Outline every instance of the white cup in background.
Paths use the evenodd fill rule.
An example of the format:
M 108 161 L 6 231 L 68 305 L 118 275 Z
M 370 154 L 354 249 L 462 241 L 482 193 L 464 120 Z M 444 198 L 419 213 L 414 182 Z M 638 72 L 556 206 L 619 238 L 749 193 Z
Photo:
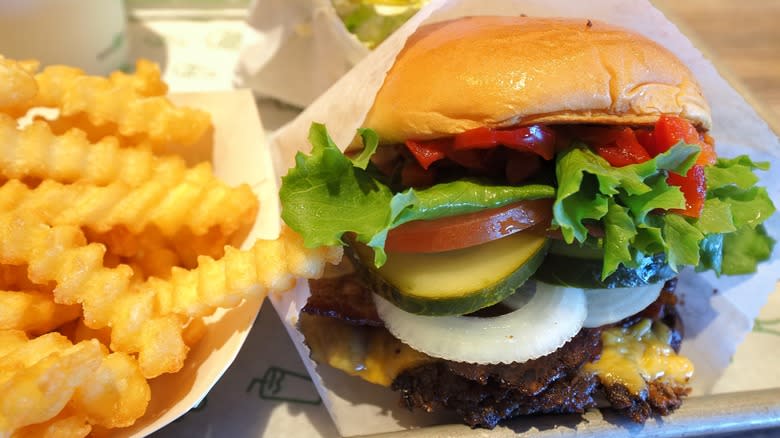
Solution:
M 128 44 L 126 36 L 126 16 L 123 0 L 0 0 L 0 54 L 12 59 L 23 59 L 34 58 L 40 60 L 44 66 L 52 64 L 65 64 L 78 67 L 92 74 L 106 74 L 121 67 L 127 62 Z

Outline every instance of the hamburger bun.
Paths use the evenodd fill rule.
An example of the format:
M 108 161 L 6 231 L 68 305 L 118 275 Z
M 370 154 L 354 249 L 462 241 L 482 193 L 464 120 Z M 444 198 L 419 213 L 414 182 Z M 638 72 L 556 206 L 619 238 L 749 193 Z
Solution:
M 661 114 L 677 115 L 687 119 L 703 131 L 711 127 L 710 110 L 699 86 L 686 66 L 669 51 L 645 37 L 618 27 L 585 19 L 544 19 L 525 17 L 480 16 L 437 23 L 421 27 L 409 40 L 389 72 L 362 126 L 376 130 L 383 142 L 402 142 L 409 138 L 421 140 L 448 136 L 482 126 L 497 128 L 538 123 L 585 123 L 633 125 L 652 125 Z

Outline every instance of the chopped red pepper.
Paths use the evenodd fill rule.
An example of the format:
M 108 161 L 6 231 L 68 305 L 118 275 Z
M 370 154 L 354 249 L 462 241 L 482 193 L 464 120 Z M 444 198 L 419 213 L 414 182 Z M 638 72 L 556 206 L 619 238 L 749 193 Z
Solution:
M 468 149 L 477 149 L 490 148 L 501 145 L 511 149 L 534 153 L 548 160 L 553 159 L 555 151 L 555 132 L 541 125 L 533 125 L 511 129 L 492 129 L 485 127 L 476 128 L 456 135 L 454 139 L 454 146 L 455 150 Z
M 655 140 L 653 131 L 648 129 L 638 129 L 634 131 L 636 137 L 638 141 L 648 153 L 652 154 L 654 147 Z
M 667 180 L 669 184 L 680 187 L 686 199 L 686 209 L 673 211 L 693 218 L 700 217 L 706 195 L 706 182 L 704 166 L 714 164 L 717 158 L 713 145 L 710 141 L 699 134 L 695 127 L 689 121 L 676 116 L 662 115 L 656 123 L 652 141 L 647 150 L 654 156 L 666 151 L 681 141 L 700 146 L 701 151 L 695 164 L 684 177 L 671 172 Z
M 698 143 L 701 148 L 700 156 L 697 159 L 696 164 L 705 166 L 714 164 L 717 160 L 717 156 L 714 149 L 714 145 L 706 139 L 703 139 Z
M 706 182 L 704 166 L 700 165 L 694 165 L 684 177 L 673 172 L 669 174 L 667 181 L 670 185 L 679 187 L 685 197 L 686 205 L 686 209 L 676 209 L 670 211 L 694 218 L 698 218 L 701 214 L 704 204 L 706 193 Z
M 647 145 L 648 151 L 653 157 L 668 150 L 679 142 L 683 141 L 688 144 L 699 144 L 699 134 L 693 125 L 685 119 L 676 116 L 662 115 L 656 123 L 653 137 L 655 141 Z
M 433 163 L 446 157 L 461 165 L 471 168 L 484 168 L 484 161 L 477 150 L 504 146 L 511 149 L 532 153 L 540 156 L 547 160 L 553 160 L 555 152 L 555 133 L 550 129 L 540 125 L 534 125 L 520 128 L 497 130 L 485 127 L 476 128 L 456 135 L 452 137 L 423 141 L 407 140 L 406 145 L 423 169 L 428 169 Z
M 618 167 L 645 162 L 650 159 L 650 155 L 638 141 L 633 129 L 627 127 L 619 130 L 613 129 L 608 130 L 599 142 L 595 143 L 594 148 L 596 152 L 613 166 Z
M 451 139 L 435 139 L 437 140 L 422 141 L 406 140 L 406 146 L 414 156 L 422 168 L 426 170 L 435 162 L 446 157 L 446 152 L 450 147 Z
M 695 164 L 704 165 L 714 164 L 717 158 L 713 144 L 698 133 L 696 129 L 691 123 L 684 119 L 676 116 L 662 115 L 656 123 L 654 136 L 654 141 L 646 147 L 653 156 L 666 151 L 676 144 L 681 140 L 688 144 L 694 144 L 700 146 L 701 152 Z

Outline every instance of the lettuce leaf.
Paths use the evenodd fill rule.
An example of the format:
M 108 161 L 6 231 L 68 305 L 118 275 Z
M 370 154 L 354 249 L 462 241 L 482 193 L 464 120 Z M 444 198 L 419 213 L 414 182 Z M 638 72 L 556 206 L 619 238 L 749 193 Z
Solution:
M 464 180 L 435 185 L 425 189 L 410 189 L 393 194 L 388 186 L 374 179 L 366 168 L 371 156 L 378 146 L 378 138 L 372 130 L 358 130 L 364 144 L 363 152 L 353 160 L 344 155 L 330 138 L 324 125 L 315 123 L 310 127 L 309 140 L 313 146 L 310 156 L 299 152 L 296 156 L 296 164 L 281 181 L 280 197 L 282 208 L 282 218 L 289 227 L 301 234 L 307 247 L 343 244 L 344 233 L 353 233 L 356 240 L 374 248 L 375 262 L 380 267 L 386 260 L 384 245 L 387 233 L 392 229 L 404 223 L 415 220 L 430 220 L 478 211 L 487 208 L 495 208 L 523 200 L 551 198 L 555 197 L 555 189 L 548 185 L 536 184 L 516 187 L 487 185 L 478 181 Z
M 559 155 L 556 165 L 556 174 L 559 186 L 553 209 L 555 225 L 559 226 L 566 242 L 571 244 L 575 239 L 582 243 L 587 236 L 586 220 L 600 220 L 607 214 L 608 198 L 619 194 L 626 205 L 631 206 L 643 216 L 648 212 L 657 208 L 667 209 L 672 204 L 677 208 L 684 207 L 684 197 L 677 187 L 669 186 L 663 178 L 656 178 L 665 171 L 673 171 L 684 175 L 695 162 L 699 152 L 699 146 L 680 143 L 664 153 L 643 163 L 620 167 L 613 167 L 604 159 L 580 144 Z M 587 175 L 596 177 L 596 186 Z
M 755 272 L 758 263 L 766 260 L 770 257 L 775 241 L 766 232 L 763 226 L 758 226 L 754 228 L 746 226 L 739 229 L 734 233 L 723 236 L 722 274 L 733 275 L 747 274 Z
M 703 258 L 697 270 L 711 269 L 717 274 L 735 275 L 755 272 L 758 263 L 769 258 L 775 241 L 766 232 L 761 224 L 775 212 L 775 208 L 765 188 L 754 186 L 758 179 L 753 170 L 768 170 L 768 163 L 754 163 L 746 154 L 730 159 L 719 158 L 715 165 L 705 168 L 708 194 L 703 213 L 695 224 L 703 233 L 710 233 L 702 247 Z M 713 236 L 720 236 L 720 245 L 714 245 L 718 238 Z
M 557 190 L 550 185 L 497 186 L 474 180 L 463 180 L 435 185 L 425 189 L 409 189 L 396 193 L 372 176 L 368 162 L 378 146 L 378 137 L 372 130 L 358 130 L 364 145 L 363 151 L 355 158 L 346 157 L 333 142 L 324 125 L 314 123 L 308 136 L 313 148 L 309 155 L 297 153 L 295 167 L 283 178 L 280 193 L 283 221 L 303 237 L 306 247 L 343 244 L 347 232 L 374 249 L 376 266 L 381 266 L 386 259 L 384 245 L 388 232 L 399 225 L 416 220 L 430 220 L 499 207 L 522 200 L 553 198 L 553 228 L 559 228 L 566 242 L 585 242 L 588 238 L 588 226 L 600 225 L 604 228 L 602 278 L 606 278 L 620 266 L 635 268 L 639 261 L 662 254 L 674 270 L 687 265 L 721 274 L 741 274 L 755 271 L 757 264 L 770 256 L 774 241 L 760 225 L 776 210 L 765 188 L 754 186 L 758 179 L 753 171 L 769 169 L 766 163 L 755 163 L 746 156 L 718 160 L 714 165 L 706 167 L 707 196 L 701 216 L 696 219 L 662 212 L 685 207 L 685 200 L 679 188 L 668 184 L 665 179 L 670 171 L 684 174 L 694 164 L 699 152 L 698 146 L 680 143 L 645 163 L 615 168 L 581 143 L 559 154 L 556 162 Z
M 699 146 L 681 143 L 645 163 L 616 168 L 582 145 L 578 145 L 558 157 L 556 172 L 559 188 L 554 206 L 554 224 L 560 227 L 565 240 L 583 242 L 587 236 L 589 222 L 600 222 L 605 229 L 602 279 L 614 272 L 620 264 L 630 268 L 641 257 L 663 253 L 670 266 L 676 270 L 685 265 L 696 266 L 698 270 L 711 269 L 719 275 L 754 271 L 758 262 L 765 260 L 771 252 L 773 240 L 757 227 L 776 210 L 765 188 L 754 186 L 758 179 L 753 171 L 768 169 L 766 163 L 755 163 L 746 156 L 718 160 L 714 165 L 705 168 L 708 195 L 701 216 L 693 219 L 671 213 L 656 213 L 685 207 L 685 199 L 679 189 L 666 183 L 668 171 L 684 174 L 695 163 Z

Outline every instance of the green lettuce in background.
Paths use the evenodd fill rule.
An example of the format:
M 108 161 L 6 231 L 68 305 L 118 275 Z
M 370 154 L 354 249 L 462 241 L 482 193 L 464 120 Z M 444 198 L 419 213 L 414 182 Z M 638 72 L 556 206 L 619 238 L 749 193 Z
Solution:
M 348 31 L 352 33 L 364 44 L 370 48 L 376 47 L 417 12 L 429 0 L 332 0 L 334 8 Z

